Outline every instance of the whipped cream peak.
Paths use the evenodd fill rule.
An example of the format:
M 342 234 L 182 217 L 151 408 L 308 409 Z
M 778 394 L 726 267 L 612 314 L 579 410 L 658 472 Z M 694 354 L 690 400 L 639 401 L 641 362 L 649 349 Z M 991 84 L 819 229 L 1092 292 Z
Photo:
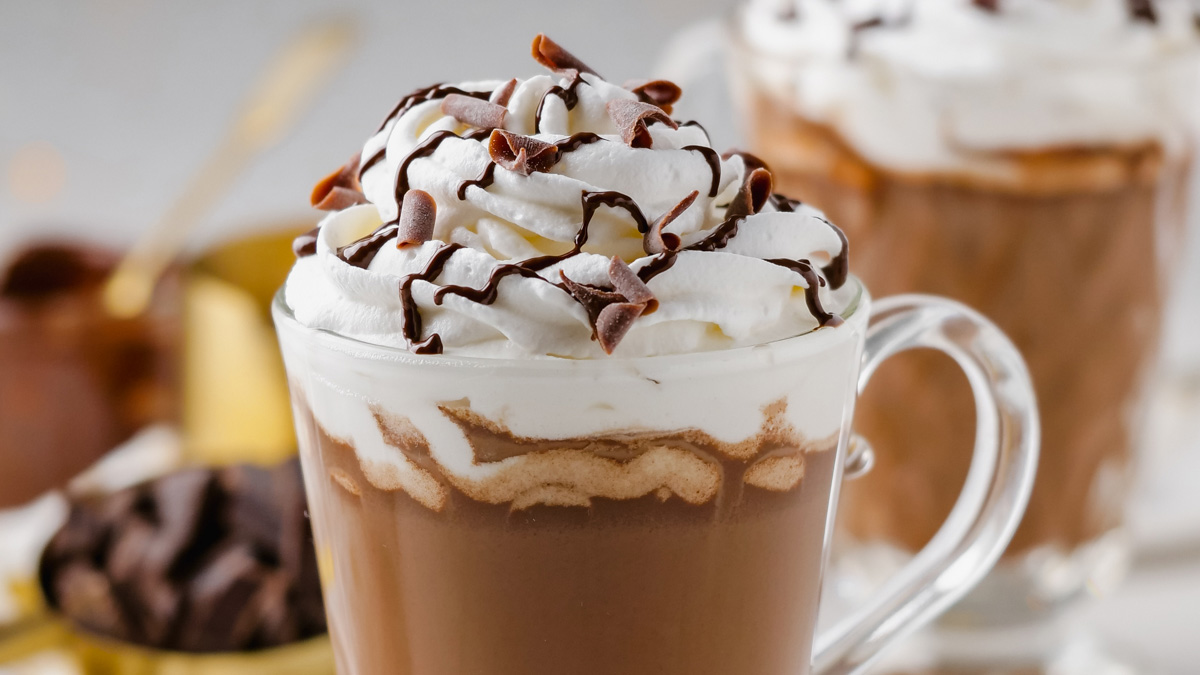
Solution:
M 669 113 L 682 92 L 672 83 L 660 80 L 615 85 L 543 35 L 533 42 L 533 57 L 551 73 L 520 79 L 433 85 L 403 97 L 357 155 L 314 188 L 313 205 L 331 212 L 314 231 L 296 240 L 298 260 L 285 288 L 285 299 L 300 323 L 374 343 L 427 353 L 494 356 L 592 358 L 613 354 L 628 357 L 719 349 L 763 343 L 838 324 L 858 292 L 847 280 L 847 244 L 844 235 L 816 210 L 773 193 L 770 170 L 750 154 L 717 152 L 699 124 L 674 120 Z
M 854 150 L 874 164 L 897 170 L 921 172 L 971 170 L 986 174 L 1004 170 L 1001 154 L 1072 148 L 1136 147 L 1155 143 L 1170 152 L 1186 151 L 1195 109 L 1195 63 L 1200 52 L 1200 9 L 1189 0 L 749 0 L 738 15 L 737 34 L 750 62 L 741 70 L 757 87 L 809 121 L 829 127 Z

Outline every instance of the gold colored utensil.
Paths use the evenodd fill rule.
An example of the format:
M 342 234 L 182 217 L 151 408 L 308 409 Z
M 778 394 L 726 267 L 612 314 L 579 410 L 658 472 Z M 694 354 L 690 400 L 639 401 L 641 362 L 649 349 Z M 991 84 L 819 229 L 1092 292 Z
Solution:
M 130 250 L 106 285 L 104 299 L 107 312 L 118 317 L 136 316 L 146 309 L 160 275 L 177 256 L 194 228 L 226 192 L 250 161 L 282 138 L 322 87 L 345 61 L 355 36 L 354 24 L 348 19 L 325 18 L 304 28 L 278 53 L 251 92 L 238 119 L 186 189 L 164 215 Z

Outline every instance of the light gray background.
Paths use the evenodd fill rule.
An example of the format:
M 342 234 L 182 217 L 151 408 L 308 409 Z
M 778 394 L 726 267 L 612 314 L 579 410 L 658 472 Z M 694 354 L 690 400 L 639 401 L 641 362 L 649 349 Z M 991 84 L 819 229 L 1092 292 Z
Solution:
M 401 94 L 434 81 L 508 77 L 538 71 L 527 52 L 534 34 L 546 32 L 613 81 L 646 76 L 670 36 L 692 21 L 728 12 L 729 0 L 615 0 L 604 2 L 364 2 L 325 3 L 309 0 L 168 2 L 152 0 L 0 0 L 0 256 L 24 238 L 51 233 L 78 235 L 117 243 L 129 241 L 165 209 L 219 138 L 269 55 L 291 32 L 311 18 L 348 11 L 361 19 L 360 46 L 350 65 L 286 141 L 256 162 L 194 240 L 199 247 L 283 216 L 314 217 L 305 204 L 313 182 L 351 155 Z M 1158 550 L 1157 562 L 1106 604 L 1085 612 L 1081 620 L 1100 627 L 1106 639 L 1169 673 L 1195 673 L 1200 656 L 1194 630 L 1200 623 L 1200 574 L 1192 561 L 1174 562 L 1162 552 L 1200 537 L 1200 501 L 1193 486 L 1200 471 L 1196 426 L 1174 426 L 1153 451 L 1135 517 L 1143 539 Z M 1172 374 L 1183 373 L 1200 362 L 1200 251 L 1193 236 L 1188 273 L 1174 311 L 1170 334 Z M 1200 415 L 1200 378 L 1194 375 L 1166 395 L 1185 417 Z M 736 140 L 724 115 L 707 125 L 719 146 Z M 705 108 L 717 86 L 715 73 L 703 84 Z

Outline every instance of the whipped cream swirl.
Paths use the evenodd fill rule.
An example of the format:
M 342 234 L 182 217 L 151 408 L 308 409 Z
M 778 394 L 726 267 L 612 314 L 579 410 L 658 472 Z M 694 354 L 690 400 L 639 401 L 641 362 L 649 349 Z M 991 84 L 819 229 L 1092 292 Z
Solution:
M 1139 145 L 1158 142 L 1169 152 L 1184 151 L 1195 121 L 1200 23 L 1191 0 L 750 0 L 739 15 L 738 33 L 751 61 L 742 72 L 807 119 L 831 127 L 849 145 L 873 163 L 901 170 L 933 171 L 975 168 L 988 172 L 995 153 Z
M 338 208 L 308 237 L 298 241 L 299 259 L 286 285 L 285 298 L 300 323 L 381 345 L 460 355 L 591 358 L 611 353 L 627 357 L 711 350 L 762 343 L 837 324 L 858 291 L 847 279 L 845 238 L 819 211 L 770 193 L 770 174 L 752 155 L 717 155 L 700 125 L 672 121 L 667 114 L 679 91 L 671 83 L 611 84 L 540 35 L 534 53 L 553 72 L 520 80 L 433 86 L 404 98 L 353 162 L 319 186 L 315 198 Z M 427 222 L 417 223 L 409 201 L 418 205 Z

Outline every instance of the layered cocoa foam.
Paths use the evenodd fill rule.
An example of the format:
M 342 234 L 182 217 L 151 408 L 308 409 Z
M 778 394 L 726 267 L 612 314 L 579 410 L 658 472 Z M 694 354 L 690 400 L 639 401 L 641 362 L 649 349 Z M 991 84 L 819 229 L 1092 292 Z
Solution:
M 833 130 L 796 114 L 770 92 L 758 91 L 748 99 L 755 147 L 771 165 L 781 186 L 827 211 L 849 233 L 864 279 L 875 293 L 927 292 L 952 297 L 980 310 L 1012 337 L 1030 366 L 1042 416 L 1043 451 L 1031 502 L 1007 555 L 1011 557 L 1042 547 L 1068 552 L 1120 526 L 1147 376 L 1158 343 L 1166 285 L 1185 218 L 1185 201 L 1191 158 L 1153 142 L 1095 147 L 1063 147 L 992 155 L 1001 172 L 920 173 L 891 170 L 866 161 Z M 848 487 L 843 522 L 856 537 L 917 549 L 932 536 L 950 509 L 967 472 L 974 431 L 974 412 L 967 383 L 952 363 L 933 355 L 909 354 L 890 360 L 874 377 L 860 404 L 854 425 L 878 448 L 878 471 Z

